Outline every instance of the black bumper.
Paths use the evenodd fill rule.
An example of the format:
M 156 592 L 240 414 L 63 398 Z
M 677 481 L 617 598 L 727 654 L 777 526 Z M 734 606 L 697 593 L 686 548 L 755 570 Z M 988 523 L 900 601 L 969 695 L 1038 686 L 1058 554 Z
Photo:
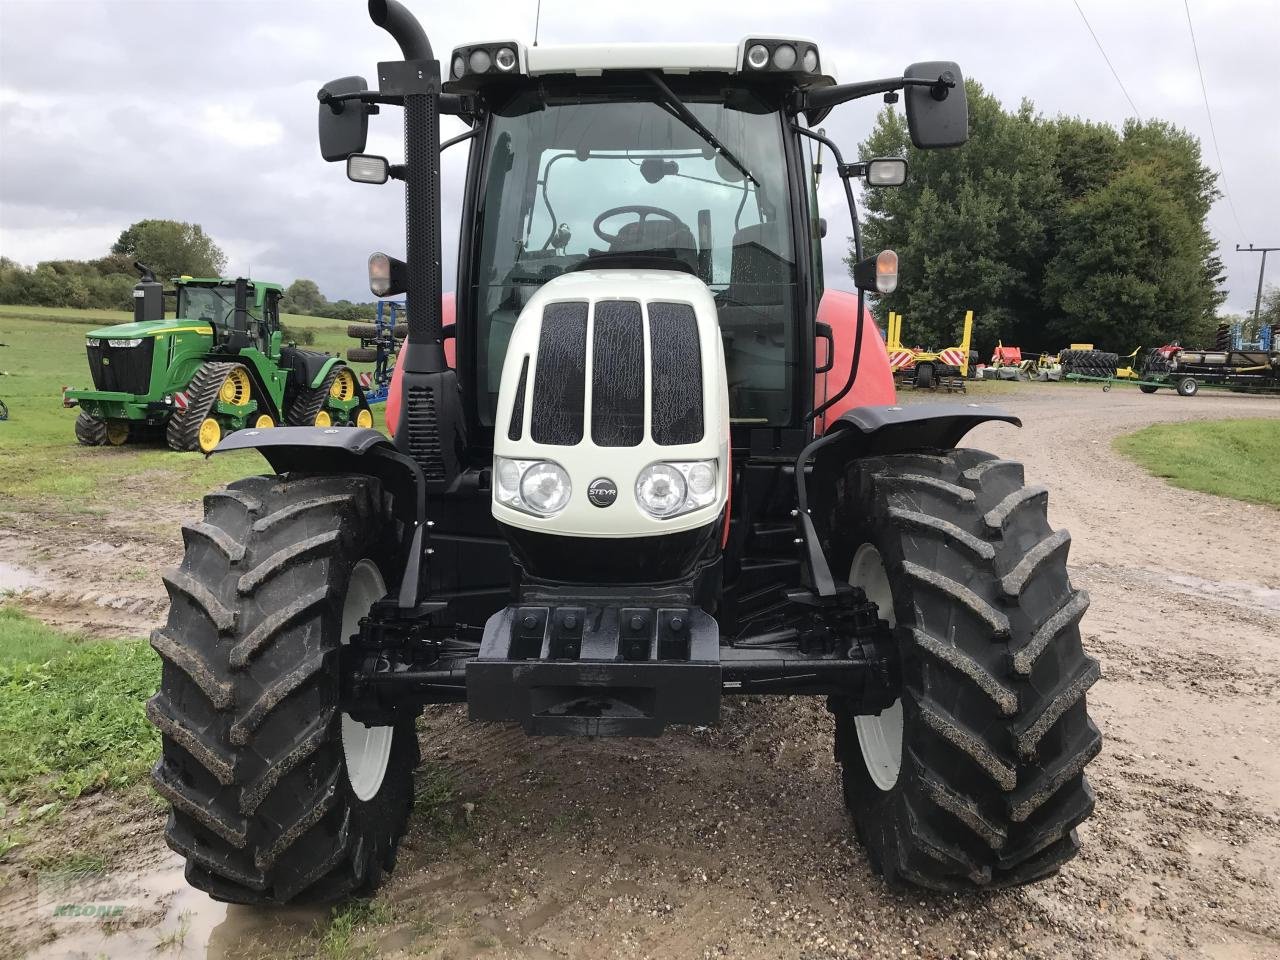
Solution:
M 719 718 L 722 683 L 718 623 L 699 608 L 598 605 L 585 602 L 554 606 L 512 605 L 489 618 L 478 657 L 466 665 L 467 699 L 472 720 L 519 722 L 530 735 L 656 736 L 666 724 L 715 724 Z

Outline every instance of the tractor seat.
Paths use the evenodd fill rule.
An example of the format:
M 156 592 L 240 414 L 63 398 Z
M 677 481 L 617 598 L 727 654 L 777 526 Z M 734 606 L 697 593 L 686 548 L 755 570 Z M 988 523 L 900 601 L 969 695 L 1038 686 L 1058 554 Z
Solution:
M 698 267 L 697 249 L 692 232 L 686 225 L 661 218 L 626 223 L 618 232 L 615 240 L 610 245 L 608 253 L 641 253 L 674 258 L 686 262 L 696 274 Z

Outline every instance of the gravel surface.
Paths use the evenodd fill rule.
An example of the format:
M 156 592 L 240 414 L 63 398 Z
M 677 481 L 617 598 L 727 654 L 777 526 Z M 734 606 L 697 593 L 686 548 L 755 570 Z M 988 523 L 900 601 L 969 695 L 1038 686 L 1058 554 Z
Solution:
M 1090 708 L 1105 737 L 1104 752 L 1089 768 L 1098 799 L 1096 816 L 1082 827 L 1083 854 L 1060 874 L 1034 887 L 982 897 L 894 893 L 872 874 L 841 807 L 831 750 L 832 724 L 821 702 L 799 698 L 730 700 L 717 729 L 679 729 L 658 740 L 530 740 L 517 730 L 471 725 L 460 708 L 433 708 L 421 728 L 428 777 L 453 784 L 453 800 L 416 818 L 397 870 L 379 899 L 389 907 L 356 938 L 374 956 L 448 958 L 965 958 L 1276 958 L 1280 948 L 1280 512 L 1172 488 L 1114 454 L 1110 439 L 1151 422 L 1280 415 L 1280 400 L 1206 394 L 1194 399 L 1082 388 L 1029 386 L 1000 399 L 1026 426 L 983 425 L 967 443 L 1026 463 L 1028 480 L 1050 486 L 1050 521 L 1073 532 L 1073 579 L 1094 598 L 1082 628 L 1087 651 L 1103 661 L 1103 678 L 1090 693 Z M 29 900 L 31 875 L 11 870 L 0 890 L 0 923 L 14 945 L 48 940 L 35 956 L 142 957 L 186 915 L 186 937 L 168 956 L 264 957 L 317 955 L 319 911 L 265 912 L 217 905 L 182 885 L 180 865 L 163 847 L 155 809 L 90 798 L 66 813 L 60 844 L 110 837 L 121 876 L 153 899 L 147 922 L 105 937 L 96 927 L 68 923 L 51 930 L 20 907 Z M 55 532 L 38 538 L 0 525 L 6 560 L 40 572 L 46 595 L 29 595 L 31 612 L 89 626 L 152 618 L 150 584 L 120 591 L 132 601 L 115 609 L 111 590 L 81 603 L 58 571 L 72 566 L 76 540 Z M 139 534 L 139 563 L 173 562 L 150 533 Z M 110 549 L 127 549 L 133 534 L 120 530 L 95 533 Z

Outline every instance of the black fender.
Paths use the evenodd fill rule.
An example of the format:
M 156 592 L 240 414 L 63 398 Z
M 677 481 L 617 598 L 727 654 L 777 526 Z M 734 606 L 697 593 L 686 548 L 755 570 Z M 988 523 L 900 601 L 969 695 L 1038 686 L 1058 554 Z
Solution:
M 831 447 L 832 451 L 839 450 L 843 460 L 855 457 L 890 454 L 926 449 L 952 449 L 975 427 L 985 422 L 1005 422 L 1020 427 L 1022 420 L 998 407 L 972 403 L 954 403 L 939 402 L 902 405 L 857 407 L 846 412 L 828 428 L 826 436 L 843 435 Z
M 378 478 L 393 499 L 393 509 L 405 532 L 403 575 L 398 594 L 398 605 L 402 608 L 417 608 L 423 595 L 424 573 L 421 562 L 426 545 L 427 518 L 425 481 L 421 468 L 416 461 L 397 450 L 387 437 L 372 428 L 287 426 L 267 429 L 243 429 L 227 435 L 211 453 L 216 454 L 234 450 L 256 449 L 276 473 L 341 474 L 362 474 Z
M 940 403 L 857 407 L 846 412 L 801 452 L 796 465 L 797 527 L 804 544 L 804 564 L 808 586 L 820 597 L 834 596 L 837 589 L 814 517 L 817 516 L 824 535 L 831 536 L 822 519 L 829 514 L 839 494 L 838 488 L 850 462 L 864 457 L 953 448 L 975 427 L 986 422 L 1005 422 L 1021 427 L 1021 419 L 998 407 L 972 403 Z

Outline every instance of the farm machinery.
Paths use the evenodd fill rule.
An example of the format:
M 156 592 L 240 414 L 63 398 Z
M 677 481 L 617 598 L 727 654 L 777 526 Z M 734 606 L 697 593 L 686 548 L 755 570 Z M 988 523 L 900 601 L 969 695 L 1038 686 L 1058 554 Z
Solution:
M 937 351 L 905 347 L 901 341 L 903 315 L 891 311 L 888 318 L 886 334 L 886 348 L 891 369 L 897 375 L 907 379 L 920 389 L 934 389 L 940 385 L 964 391 L 964 379 L 968 377 L 973 316 L 972 311 L 966 311 L 961 342 L 958 346 L 944 348 Z
M 866 253 L 855 231 L 854 294 L 823 293 L 811 141 L 832 152 L 857 232 L 852 178 L 877 188 L 904 180 L 900 158 L 848 163 L 816 124 L 845 101 L 901 92 L 914 144 L 930 150 L 967 139 L 966 87 L 954 62 L 917 62 L 895 77 L 839 85 L 815 42 L 768 35 L 723 44 L 527 46 L 510 38 L 458 46 L 438 62 L 422 26 L 396 0 L 371 0 L 370 17 L 399 43 L 402 58 L 378 64 L 378 90 L 353 76 L 320 89 L 320 152 L 359 182 L 405 184 L 407 257 L 370 276 L 375 296 L 406 294 L 408 328 L 386 404 L 393 440 L 373 430 L 296 427 L 230 433 L 217 450 L 258 449 L 271 469 L 207 495 L 202 519 L 186 527 L 183 562 L 165 577 L 172 608 L 151 641 L 163 660 L 161 687 L 147 708 L 164 741 L 153 784 L 172 807 L 165 833 L 193 885 L 222 900 L 245 903 L 320 902 L 371 890 L 392 867 L 411 812 L 423 706 L 464 702 L 472 720 L 520 724 L 530 735 L 657 736 L 670 724 L 715 724 L 725 696 L 757 694 L 822 696 L 832 713 L 843 800 L 876 868 L 893 883 L 967 891 L 1028 883 L 1052 874 L 1079 849 L 1075 828 L 1094 807 L 1083 769 L 1101 747 L 1084 698 L 1099 668 L 1081 649 L 1079 623 L 1089 600 L 1067 577 L 1068 535 L 1048 527 L 1044 487 L 1026 486 L 1020 464 L 956 444 L 978 423 L 1018 421 L 992 406 L 893 403 L 892 372 L 862 296 L 894 290 L 898 268 L 892 252 Z M 445 325 L 441 292 L 440 115 L 459 116 L 470 129 L 446 143 L 468 143 L 454 323 Z M 404 164 L 363 153 L 370 112 L 404 109 Z
M 347 335 L 360 341 L 360 346 L 347 348 L 347 359 L 354 363 L 373 363 L 374 367 L 372 374 L 360 374 L 360 382 L 365 391 L 366 402 L 371 406 L 386 402 L 394 362 L 408 333 L 403 301 L 378 300 L 374 323 L 352 323 L 347 326 Z
M 283 424 L 372 426 L 373 420 L 355 372 L 338 358 L 284 344 L 279 317 L 280 285 L 240 278 L 175 278 L 168 293 L 150 270 L 138 263 L 142 278 L 134 289 L 134 321 L 89 331 L 85 342 L 94 389 L 67 389 L 63 393 L 64 405 L 81 408 L 75 423 L 76 439 L 85 446 L 120 445 L 143 434 L 163 432 L 171 449 L 211 452 L 226 434 L 248 427 L 262 429 Z M 174 317 L 165 319 L 164 296 L 175 298 Z
M 1254 341 L 1244 339 L 1243 324 L 1221 324 L 1212 349 L 1190 349 L 1174 343 L 1149 351 L 1142 365 L 1140 389 L 1147 393 L 1154 393 L 1162 386 L 1173 387 L 1180 396 L 1194 396 L 1202 385 L 1224 386 L 1237 391 L 1280 392 L 1280 325 L 1262 325 Z

